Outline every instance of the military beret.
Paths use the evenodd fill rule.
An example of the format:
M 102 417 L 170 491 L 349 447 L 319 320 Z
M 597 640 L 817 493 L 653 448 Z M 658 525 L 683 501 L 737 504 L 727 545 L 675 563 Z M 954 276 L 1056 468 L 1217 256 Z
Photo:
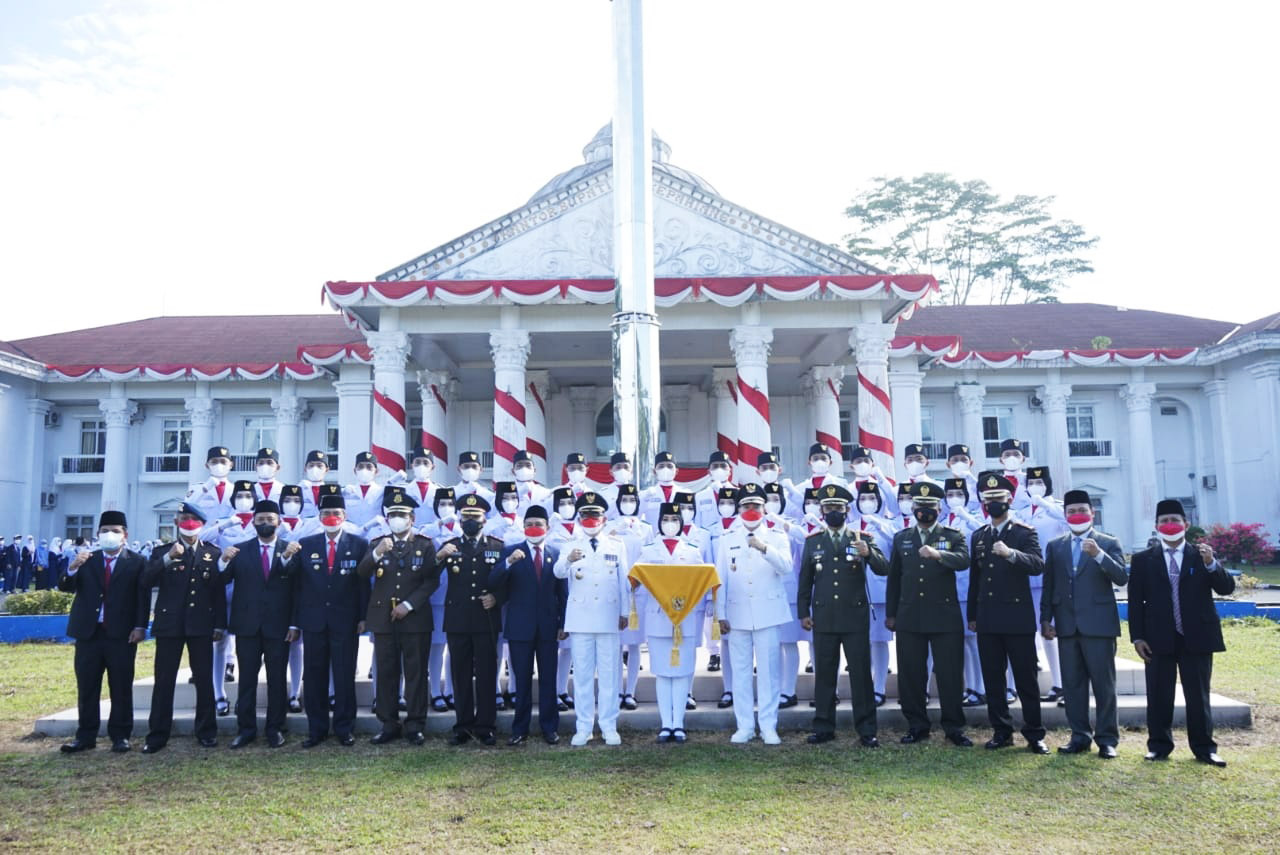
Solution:
M 194 505 L 188 502 L 184 502 L 180 508 L 179 513 L 190 515 L 195 517 L 201 522 L 207 522 L 207 517 L 204 512 Z

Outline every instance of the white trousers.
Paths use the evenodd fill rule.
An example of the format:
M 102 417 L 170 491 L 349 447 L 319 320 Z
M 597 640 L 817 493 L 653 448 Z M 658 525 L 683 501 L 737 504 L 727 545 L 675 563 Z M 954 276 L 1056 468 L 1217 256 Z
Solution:
M 570 633 L 574 679 L 577 732 L 591 734 L 598 711 L 601 734 L 615 733 L 619 710 L 618 698 L 619 688 L 620 633 L 616 632 L 608 633 Z
M 657 701 L 662 729 L 683 729 L 686 710 L 686 700 L 690 690 L 693 677 L 691 675 L 678 677 L 655 676 Z
M 753 696 L 752 683 L 754 676 L 758 689 L 758 716 L 760 731 L 765 732 L 776 731 L 778 714 L 781 655 L 778 626 L 754 630 L 731 629 L 728 641 L 729 658 L 733 661 L 732 691 L 734 696 L 734 709 L 738 730 L 755 731 L 756 717 L 752 701 Z M 757 672 L 753 676 L 753 658 Z

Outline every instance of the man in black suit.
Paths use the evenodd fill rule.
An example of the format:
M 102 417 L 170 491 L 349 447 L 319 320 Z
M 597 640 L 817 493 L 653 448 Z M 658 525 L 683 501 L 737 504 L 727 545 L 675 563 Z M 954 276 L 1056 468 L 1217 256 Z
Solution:
M 227 623 L 225 586 L 220 580 L 217 566 L 222 554 L 214 545 L 199 542 L 198 536 L 207 518 L 193 504 L 185 503 L 175 517 L 179 538 L 168 548 L 154 550 L 141 583 L 147 601 L 152 589 L 158 586 L 152 635 L 157 640 L 149 730 L 143 749 L 143 753 L 156 753 L 164 748 L 171 734 L 175 685 L 182 654 L 185 646 L 196 693 L 195 734 L 201 746 L 208 748 L 216 746 L 217 729 L 212 678 L 212 644 L 224 635 Z
M 1195 548 L 1186 543 L 1187 520 L 1180 501 L 1165 498 L 1156 505 L 1156 527 L 1161 543 L 1132 556 L 1128 592 L 1131 642 L 1146 664 L 1148 751 L 1145 760 L 1165 760 L 1173 750 L 1172 725 L 1176 676 L 1180 675 L 1184 694 L 1189 745 L 1198 761 L 1220 767 L 1227 765 L 1216 752 L 1210 698 L 1210 683 L 1213 653 L 1226 650 L 1212 594 L 1232 594 L 1236 583 L 1213 554 L 1212 546 L 1202 541 Z
M 342 494 L 321 495 L 319 510 L 324 532 L 301 538 L 299 548 L 289 561 L 288 570 L 294 584 L 291 632 L 299 630 L 306 635 L 303 650 L 303 697 L 309 732 L 301 746 L 311 749 L 326 739 L 330 728 L 329 679 L 332 674 L 334 701 L 332 727 L 341 745 L 354 746 L 353 730 L 356 714 L 355 673 L 359 634 L 364 632 L 364 617 L 369 598 L 369 584 L 357 575 L 357 568 L 369 548 L 364 538 L 344 532 L 345 504 Z
M 558 646 L 562 637 L 568 593 L 568 580 L 555 578 L 552 570 L 559 556 L 558 549 L 544 545 L 549 529 L 548 511 L 540 505 L 529 505 L 524 516 L 525 541 L 504 550 L 488 577 L 488 588 L 506 608 L 504 635 L 509 647 L 516 690 L 515 712 L 509 746 L 526 742 L 531 719 L 533 674 L 536 659 L 539 684 L 539 723 L 545 743 L 558 744 L 559 709 L 556 695 Z
M 77 682 L 79 721 L 75 738 L 60 748 L 66 754 L 95 748 L 100 725 L 100 701 L 103 673 L 107 675 L 111 707 L 107 728 L 114 753 L 129 752 L 133 721 L 132 688 L 137 645 L 145 636 L 150 598 L 140 585 L 146 564 L 141 557 L 127 549 L 127 521 L 120 511 L 103 511 L 98 528 L 99 550 L 79 552 L 59 581 L 59 590 L 75 593 L 67 625 L 67 635 L 75 640 L 74 666 Z
M 297 542 L 285 544 L 278 536 L 280 516 L 279 507 L 274 501 L 264 500 L 254 506 L 253 523 L 257 537 L 227 548 L 219 560 L 220 580 L 223 584 L 235 583 L 230 610 L 229 628 L 236 637 L 236 654 L 241 666 L 241 677 L 235 708 L 239 732 L 230 746 L 236 750 L 254 741 L 257 734 L 256 698 L 259 671 L 265 663 L 267 682 L 266 736 L 270 747 L 284 746 L 287 709 L 287 665 L 289 644 L 299 635 L 292 623 L 292 582 L 289 572 L 289 560 L 301 549 Z
M 12 576 L 13 572 L 12 551 L 11 545 L 7 544 L 4 537 L 0 535 L 0 591 L 13 591 L 13 585 Z
M 1129 574 L 1119 540 L 1094 528 L 1090 497 L 1085 490 L 1069 490 L 1064 497 L 1064 515 L 1071 532 L 1052 539 L 1047 546 L 1041 605 L 1041 631 L 1046 639 L 1057 638 L 1061 663 L 1066 714 L 1073 734 L 1067 745 L 1058 747 L 1059 754 L 1086 753 L 1095 741 L 1102 759 L 1114 759 L 1119 738 L 1115 670 L 1116 640 L 1121 630 L 1113 587 L 1126 585 Z M 1090 727 L 1089 710 L 1090 683 L 1095 697 L 1096 728 Z
M 414 512 L 419 503 L 401 487 L 388 487 L 383 494 L 383 515 L 392 534 L 375 540 L 356 570 L 365 586 L 374 579 L 364 624 L 373 635 L 376 672 L 375 711 L 382 729 L 370 742 L 381 745 L 399 739 L 402 733 L 397 700 L 403 673 L 406 713 L 404 727 L 412 744 L 423 745 L 428 701 L 427 670 L 433 620 L 430 599 L 440 584 L 440 571 L 436 564 L 432 539 L 413 532 Z
M 990 521 L 971 535 L 970 583 L 967 602 L 968 626 L 976 634 L 993 738 L 984 745 L 988 749 L 999 749 L 1013 744 L 1013 723 L 1007 699 L 1006 662 L 1012 667 L 1015 687 L 1022 706 L 1023 720 L 1022 732 L 1032 753 L 1049 754 L 1041 715 L 1035 643 L 1037 627 L 1035 605 L 1031 595 L 1030 577 L 1043 573 L 1043 557 L 1035 528 L 1011 517 L 1010 508 L 1015 485 L 1009 478 L 992 473 L 979 475 L 978 488 L 983 507 Z

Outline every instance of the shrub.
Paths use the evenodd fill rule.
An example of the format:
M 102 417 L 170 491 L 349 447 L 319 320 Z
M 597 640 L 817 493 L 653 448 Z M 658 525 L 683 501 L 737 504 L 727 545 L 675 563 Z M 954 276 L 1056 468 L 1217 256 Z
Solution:
M 1257 577 L 1252 576 L 1242 573 L 1236 580 L 1239 586 L 1242 588 L 1250 590 L 1256 589 L 1260 581 Z
M 69 614 L 74 594 L 53 590 L 43 590 L 25 593 L 16 593 L 8 596 L 4 602 L 9 613 L 16 615 L 46 615 Z
M 1232 523 L 1229 527 L 1214 523 L 1207 535 L 1207 540 L 1220 560 L 1230 566 L 1242 564 L 1255 565 L 1268 563 L 1274 551 L 1268 542 L 1269 535 L 1265 530 L 1262 523 Z

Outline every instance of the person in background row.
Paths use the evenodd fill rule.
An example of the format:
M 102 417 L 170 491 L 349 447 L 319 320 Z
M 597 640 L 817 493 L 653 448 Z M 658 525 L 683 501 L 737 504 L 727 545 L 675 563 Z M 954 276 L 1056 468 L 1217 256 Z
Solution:
M 495 498 L 494 493 L 479 483 L 481 468 L 480 455 L 473 451 L 465 451 L 460 454 L 457 465 L 461 479 L 454 487 L 455 496 L 459 501 L 468 495 L 476 495 L 485 500 L 486 511 L 494 507 Z
M 961 531 L 968 540 L 983 524 L 978 516 L 969 511 L 969 479 L 961 477 L 950 477 L 943 482 L 947 508 L 940 510 L 941 525 Z M 964 643 L 964 694 L 963 707 L 973 707 L 986 704 L 986 691 L 978 648 L 977 633 L 971 630 L 966 620 Z M 962 602 L 967 603 L 971 577 L 971 570 L 967 567 L 957 572 L 957 594 Z M 976 486 L 977 480 L 975 475 L 972 480 Z
M 1064 517 L 1062 504 L 1053 496 L 1053 484 L 1049 466 L 1028 466 L 1026 486 L 1029 502 L 1019 516 L 1036 530 L 1041 549 L 1047 550 L 1047 544 L 1069 531 Z M 1043 653 L 1051 677 L 1050 690 L 1040 698 L 1045 702 L 1062 702 L 1062 677 L 1057 640 L 1037 636 L 1036 644 Z M 1037 610 L 1037 627 L 1042 620 L 1038 607 L 1041 600 L 1043 580 L 1042 576 L 1033 576 L 1031 580 L 1032 594 Z
M 421 445 L 416 445 L 409 451 L 408 460 L 412 480 L 406 485 L 406 491 L 417 503 L 417 509 L 413 514 L 416 526 L 420 526 L 435 522 L 437 518 L 434 511 L 435 494 L 440 485 L 432 480 L 435 470 L 435 458 L 431 451 Z
M 1181 678 L 1185 703 L 1188 743 L 1198 762 L 1220 767 L 1227 765 L 1216 752 L 1210 696 L 1213 653 L 1225 651 L 1220 622 L 1212 595 L 1226 596 L 1234 591 L 1235 581 L 1215 557 L 1212 547 L 1204 541 L 1194 546 L 1186 542 L 1187 518 L 1180 501 L 1165 498 L 1157 504 L 1155 521 L 1161 544 L 1132 556 L 1128 588 L 1130 640 L 1145 663 L 1148 735 L 1146 761 L 1162 761 L 1173 751 L 1172 722 L 1175 699 L 1175 677 Z
M 281 498 L 281 490 L 284 484 L 276 478 L 280 469 L 279 452 L 273 448 L 265 447 L 258 450 L 255 468 L 257 479 L 254 485 L 254 495 L 255 501 L 269 500 L 279 503 Z
M 1041 633 L 1047 639 L 1057 639 L 1061 659 L 1066 716 L 1073 735 L 1067 745 L 1058 747 L 1059 754 L 1086 753 L 1096 741 L 1101 759 L 1114 759 L 1119 742 L 1115 660 L 1120 624 L 1113 586 L 1126 586 L 1129 575 L 1119 540 L 1094 528 L 1094 517 L 1089 494 L 1083 490 L 1069 490 L 1064 496 L 1065 520 L 1071 531 L 1051 541 L 1047 546 L 1040 609 Z M 1091 684 L 1096 706 L 1096 729 L 1089 725 L 1089 694 Z
M 438 585 L 430 596 L 430 605 L 432 616 L 432 627 L 427 671 L 428 681 L 427 685 L 432 709 L 438 712 L 445 712 L 454 708 L 452 676 L 449 668 L 445 663 L 447 640 L 444 628 L 444 605 L 448 587 L 448 573 L 440 573 Z M 429 523 L 415 529 L 431 540 L 434 549 L 438 550 L 444 542 L 462 536 L 456 511 L 456 499 L 453 487 L 438 486 L 432 495 L 434 523 Z
M 5 541 L 4 537 L 0 535 L 0 591 L 9 592 L 13 590 L 14 564 L 12 557 L 13 547 Z
M 658 528 L 661 504 L 674 502 L 674 493 L 682 488 L 676 483 L 677 468 L 674 456 L 668 451 L 659 451 L 655 456 L 653 467 L 656 483 L 640 491 L 640 516 L 656 532 Z
M 518 513 L 522 514 L 532 505 L 538 505 L 549 511 L 551 491 L 537 480 L 536 460 L 528 451 L 522 450 L 513 454 L 512 467 L 513 476 L 516 486 L 516 494 L 518 506 Z
M 308 451 L 304 464 L 304 477 L 299 483 L 303 499 L 302 517 L 310 519 L 317 517 L 320 494 L 320 488 L 324 485 L 326 477 L 329 471 L 328 456 L 325 452 L 318 450 Z
M 111 706 L 107 727 L 113 753 L 129 752 L 133 725 L 132 693 L 137 644 L 144 639 L 150 610 L 149 593 L 141 584 L 146 565 L 140 557 L 126 549 L 127 521 L 123 512 L 108 510 L 101 513 L 98 528 L 99 549 L 79 553 L 59 580 L 59 589 L 74 594 L 66 631 L 75 640 L 74 663 L 77 685 L 79 719 L 75 738 L 61 747 L 62 753 L 75 753 L 94 748 L 99 733 L 101 686 L 104 672 L 107 676 Z
M 192 485 L 184 499 L 199 509 L 210 522 L 221 521 L 231 516 L 234 511 L 232 503 L 233 486 L 229 479 L 229 475 L 233 468 L 233 461 L 229 450 L 223 446 L 214 446 L 207 450 L 206 467 L 210 477 L 203 482 Z
M 887 572 L 878 572 L 870 561 L 864 561 L 865 571 L 866 593 L 870 606 L 869 629 L 871 672 L 875 705 L 879 707 L 887 702 L 886 688 L 889 658 L 889 644 L 893 639 L 893 633 L 884 626 L 887 613 Z M 893 537 L 897 530 L 893 522 L 884 516 L 883 498 L 878 485 L 874 481 L 865 480 L 857 487 L 855 527 L 860 538 L 870 539 L 884 556 L 890 551 Z
M 357 454 L 353 468 L 356 483 L 347 485 L 343 490 L 346 519 L 362 530 L 380 514 L 383 486 L 375 481 L 378 469 L 377 460 L 371 452 L 365 451 Z

